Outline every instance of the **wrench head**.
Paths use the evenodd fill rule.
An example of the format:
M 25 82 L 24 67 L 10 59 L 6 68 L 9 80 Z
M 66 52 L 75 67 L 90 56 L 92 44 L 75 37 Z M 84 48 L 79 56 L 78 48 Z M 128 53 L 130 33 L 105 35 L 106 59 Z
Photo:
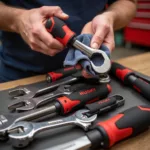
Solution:
M 75 115 L 76 119 L 76 124 L 83 128 L 86 132 L 88 129 L 97 118 L 97 114 L 95 114 L 92 116 L 88 117 L 85 113 L 89 112 L 89 110 L 87 109 L 83 109 L 76 111 Z
M 94 52 L 92 56 L 91 57 L 91 61 L 90 62 L 93 69 L 96 73 L 100 74 L 104 74 L 108 72 L 110 70 L 111 66 L 111 62 L 109 58 L 105 52 L 101 50 L 93 50 Z M 99 54 L 102 58 L 103 57 L 104 62 L 103 62 L 102 66 L 101 64 L 100 66 L 93 63 L 92 60 L 93 57 L 98 56 Z
M 25 147 L 33 140 L 34 132 L 34 128 L 32 123 L 24 121 L 19 121 L 21 122 L 18 122 L 11 126 L 11 127 L 8 132 L 10 134 L 8 135 L 11 142 L 14 147 L 20 147 L 18 148 Z

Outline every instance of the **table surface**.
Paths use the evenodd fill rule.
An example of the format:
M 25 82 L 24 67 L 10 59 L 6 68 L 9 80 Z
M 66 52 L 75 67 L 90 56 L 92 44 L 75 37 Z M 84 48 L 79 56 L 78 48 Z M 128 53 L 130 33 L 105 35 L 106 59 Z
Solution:
M 132 138 L 129 139 L 121 142 L 112 147 L 111 150 L 142 150 L 149 150 L 150 148 L 150 143 L 149 145 L 150 137 L 150 130 L 148 130 L 148 131 L 141 134 L 136 137 Z M 146 75 L 150 76 L 150 52 L 146 53 L 138 55 L 125 58 L 115 61 L 120 63 L 123 65 L 135 70 Z M 15 87 L 19 85 L 24 85 L 34 83 L 45 80 L 45 75 L 39 75 L 41 76 L 37 76 L 23 79 L 9 82 L 0 84 L 0 90 L 8 89 L 11 88 Z

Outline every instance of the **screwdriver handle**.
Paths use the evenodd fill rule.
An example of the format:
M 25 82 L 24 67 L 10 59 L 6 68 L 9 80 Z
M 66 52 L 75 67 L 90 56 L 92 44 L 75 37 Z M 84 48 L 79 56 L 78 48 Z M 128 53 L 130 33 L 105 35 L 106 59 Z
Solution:
M 80 65 L 78 64 L 75 66 L 73 66 L 69 67 L 71 66 L 63 68 L 62 68 L 52 72 L 47 73 L 46 78 L 47 82 L 50 82 L 48 83 L 53 82 L 59 79 L 63 78 L 67 76 L 69 76 L 77 72 L 77 71 L 82 69 Z
M 85 104 L 94 102 L 100 99 L 102 99 L 106 97 L 107 97 L 107 96 L 111 91 L 111 86 L 108 84 L 103 84 L 101 85 L 89 85 L 87 86 L 83 89 L 73 93 L 70 95 L 57 98 L 56 101 L 61 105 L 59 105 L 61 110 L 60 111 L 62 115 L 66 114 L 72 111 L 74 111 L 84 106 Z
M 65 23 L 64 21 L 56 17 L 50 17 L 47 21 L 45 25 L 46 28 L 48 32 L 52 34 L 54 38 L 55 38 L 66 47 L 68 43 L 70 43 L 73 39 L 73 38 L 75 35 L 76 34 L 72 31 L 71 30 Z
M 126 84 L 129 82 L 127 81 L 125 80 L 127 79 L 129 75 L 133 74 L 135 73 L 131 70 L 127 68 L 122 65 L 115 62 L 112 62 L 112 64 L 110 72 L 111 74 L 119 79 L 124 83 Z
M 128 79 L 130 83 L 131 86 L 138 92 L 143 95 L 146 99 L 150 100 L 150 84 L 144 80 L 141 79 L 135 76 L 131 76 L 133 75 L 129 76 L 129 79 Z
M 131 136 L 135 136 L 140 133 L 146 130 L 147 130 L 150 125 L 150 106 L 138 106 L 130 108 L 123 112 L 118 114 L 110 119 L 107 120 L 103 122 L 100 122 L 96 125 L 98 125 L 97 129 L 100 131 L 103 137 L 103 139 L 104 147 L 107 148 L 113 146 L 115 143 Z

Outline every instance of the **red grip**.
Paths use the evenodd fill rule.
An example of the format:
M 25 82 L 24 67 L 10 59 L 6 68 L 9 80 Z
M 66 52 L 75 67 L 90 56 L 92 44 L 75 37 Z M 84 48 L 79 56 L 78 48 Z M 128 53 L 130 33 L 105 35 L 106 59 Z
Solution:
M 75 35 L 76 34 L 72 31 L 71 30 L 65 23 L 64 21 L 56 17 L 52 17 L 48 19 L 45 26 L 46 26 L 47 31 L 51 33 L 53 36 L 55 38 L 61 43 L 65 46 L 67 46 L 68 43 L 72 41 L 72 40 Z
M 69 76 L 77 72 L 77 71 L 82 69 L 80 65 L 78 64 L 75 66 L 74 66 L 62 68 L 52 72 L 49 72 L 46 77 L 48 82 L 53 82 L 61 78 L 63 78 L 67 76 Z
M 148 105 L 146 106 L 137 106 L 130 108 L 123 112 L 118 114 L 110 119 L 107 120 L 103 122 L 98 123 L 98 128 L 103 135 L 104 137 L 104 142 L 107 143 L 103 146 L 106 147 L 110 147 L 115 144 L 115 143 L 124 139 L 131 136 L 135 136 L 140 133 L 148 129 L 150 125 L 150 106 Z

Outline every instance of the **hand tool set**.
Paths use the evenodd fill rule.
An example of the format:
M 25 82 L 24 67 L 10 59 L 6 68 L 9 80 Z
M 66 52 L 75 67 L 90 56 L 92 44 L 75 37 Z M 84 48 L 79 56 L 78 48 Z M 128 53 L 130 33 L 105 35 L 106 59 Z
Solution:
M 137 73 L 133 71 L 115 62 L 112 62 L 112 66 L 110 72 L 111 74 L 119 79 L 126 85 L 134 89 L 142 95 L 147 99 L 150 100 L 150 81 L 149 81 L 142 77 L 136 74 Z
M 132 87 L 148 99 L 150 99 L 150 87 L 149 82 L 139 76 L 134 72 L 117 63 L 113 62 L 112 63 L 106 53 L 101 50 L 96 50 L 89 47 L 77 40 L 74 32 L 70 30 L 68 26 L 61 20 L 55 17 L 50 17 L 46 23 L 46 30 L 49 32 L 66 47 L 66 46 L 78 48 L 82 52 L 90 58 L 90 62 L 93 69 L 99 76 L 99 78 L 85 78 L 82 73 L 83 68 L 79 64 L 75 66 L 62 68 L 52 72 L 49 72 L 46 76 L 47 83 L 45 87 L 41 88 L 20 86 L 8 92 L 12 99 L 8 106 L 9 113 L 0 111 L 0 140 L 8 139 L 12 146 L 20 148 L 28 146 L 38 133 L 65 126 L 73 125 L 79 127 L 85 131 L 85 136 L 62 145 L 49 148 L 49 150 L 73 150 L 90 147 L 94 149 L 97 148 L 108 148 L 112 146 L 117 142 L 129 137 L 134 136 L 148 129 L 150 122 L 150 106 L 135 106 L 128 109 L 105 121 L 102 121 L 100 116 L 120 107 L 124 105 L 125 101 L 124 97 L 118 94 L 107 97 L 111 91 L 111 87 L 109 84 L 110 78 L 108 74 L 109 69 L 112 75 L 116 76 L 126 84 Z M 99 55 L 104 61 L 101 66 L 97 66 L 91 61 L 94 56 Z M 55 119 L 51 120 L 46 117 L 50 117 L 55 116 L 60 114 L 60 119 Z M 49 120 L 44 121 L 45 118 Z

